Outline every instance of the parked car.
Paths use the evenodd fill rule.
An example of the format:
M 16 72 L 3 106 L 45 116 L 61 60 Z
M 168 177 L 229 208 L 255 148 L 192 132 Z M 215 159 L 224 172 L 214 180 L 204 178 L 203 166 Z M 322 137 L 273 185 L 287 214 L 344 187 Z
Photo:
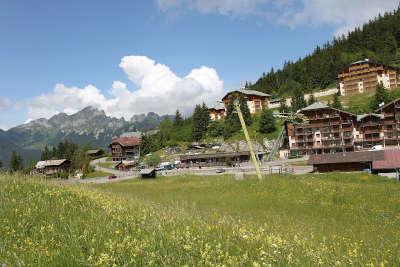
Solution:
M 116 179 L 118 177 L 115 175 L 111 175 L 107 178 L 110 179 Z
M 226 170 L 222 168 L 218 168 L 217 170 L 216 168 L 216 173 L 224 173 L 225 171 Z

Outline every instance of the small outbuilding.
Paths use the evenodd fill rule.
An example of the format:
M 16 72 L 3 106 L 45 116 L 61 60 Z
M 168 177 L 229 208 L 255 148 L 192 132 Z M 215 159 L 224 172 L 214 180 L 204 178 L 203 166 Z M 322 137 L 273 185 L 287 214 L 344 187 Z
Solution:
M 131 170 L 137 166 L 137 162 L 135 161 L 125 161 L 125 160 L 120 162 L 115 165 L 115 169 L 122 171 L 126 171 Z
M 148 168 L 146 169 L 141 169 L 140 172 L 141 178 L 156 178 L 156 170 L 153 168 Z

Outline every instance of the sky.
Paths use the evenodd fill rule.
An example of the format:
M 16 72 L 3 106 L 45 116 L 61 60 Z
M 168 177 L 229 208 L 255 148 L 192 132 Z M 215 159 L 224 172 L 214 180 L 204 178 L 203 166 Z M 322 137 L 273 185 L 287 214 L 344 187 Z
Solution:
M 281 68 L 285 61 L 297 59 L 311 53 L 317 45 L 322 45 L 337 35 L 343 34 L 380 14 L 397 8 L 399 0 L 175 0 L 121 0 L 117 1 L 97 0 L 44 0 L 38 1 L 0 0 L 0 129 L 6 129 L 39 118 L 48 118 L 60 112 L 72 114 L 89 105 L 104 110 L 108 116 L 128 119 L 137 114 L 153 111 L 162 114 L 173 114 L 177 108 L 186 115 L 190 114 L 196 104 L 204 102 L 211 107 L 228 91 L 238 88 L 247 81 L 255 82 L 262 74 L 273 68 Z

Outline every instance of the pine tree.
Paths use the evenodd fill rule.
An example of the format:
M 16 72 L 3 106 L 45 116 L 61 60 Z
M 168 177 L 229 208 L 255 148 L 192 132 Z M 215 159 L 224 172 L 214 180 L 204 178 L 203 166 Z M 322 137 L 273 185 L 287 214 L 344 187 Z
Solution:
M 292 109 L 295 113 L 296 112 L 301 109 L 307 106 L 306 100 L 304 99 L 304 95 L 302 91 L 300 90 L 296 90 L 292 99 Z
M 377 86 L 374 97 L 372 98 L 370 106 L 372 110 L 378 109 L 381 104 L 387 104 L 385 103 L 389 102 L 389 95 L 382 82 L 377 85 Z
M 183 125 L 184 121 L 183 117 L 182 116 L 179 111 L 180 110 L 176 110 L 174 121 L 174 126 L 175 126 L 179 127 Z
M 226 114 L 224 122 L 224 127 L 223 134 L 224 138 L 229 138 L 234 133 L 240 129 L 240 122 L 233 103 L 235 99 L 236 98 L 232 95 L 228 98 L 228 103 L 226 107 Z
M 1 160 L 0 161 L 0 172 L 2 170 L 3 166 L 3 164 Z
M 343 106 L 342 105 L 338 94 L 334 94 L 333 102 L 332 103 L 331 107 L 337 109 L 343 109 Z
M 19 171 L 23 169 L 23 165 L 22 158 L 16 151 L 13 151 L 10 160 L 10 171 L 13 172 Z
M 200 141 L 205 135 L 207 131 L 210 121 L 210 117 L 208 109 L 208 107 L 203 102 L 202 106 L 198 105 L 196 105 L 192 118 L 193 125 L 192 128 L 192 137 L 194 141 Z
M 261 114 L 259 127 L 259 131 L 263 133 L 270 133 L 275 131 L 276 129 L 276 121 L 272 111 L 270 110 L 263 110 Z
M 239 94 L 238 98 L 241 111 L 246 125 L 248 126 L 252 124 L 252 119 L 251 114 L 249 108 L 247 104 L 247 102 L 243 94 Z

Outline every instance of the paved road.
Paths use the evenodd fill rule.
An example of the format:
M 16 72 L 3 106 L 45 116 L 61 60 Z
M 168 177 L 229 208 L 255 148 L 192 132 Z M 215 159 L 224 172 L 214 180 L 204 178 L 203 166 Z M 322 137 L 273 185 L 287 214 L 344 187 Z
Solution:
M 108 179 L 108 177 L 101 177 L 86 179 L 71 179 L 65 181 L 69 183 L 106 183 L 127 180 L 138 178 L 139 174 L 137 171 L 131 171 L 127 172 L 98 166 L 98 164 L 107 160 L 107 158 L 102 158 L 91 161 L 91 165 L 98 171 L 108 172 L 116 175 L 118 179 Z M 302 165 L 295 165 L 295 163 L 306 161 L 305 157 L 300 159 L 292 159 L 269 162 L 263 162 L 261 165 L 261 171 L 263 175 L 270 174 L 272 169 L 272 173 L 278 173 L 280 168 L 276 166 L 287 166 L 286 171 L 295 174 L 304 174 L 312 171 L 312 166 Z M 216 170 L 222 167 L 202 167 L 201 169 L 197 168 L 191 168 L 177 169 L 166 171 L 160 171 L 158 174 L 170 176 L 186 174 L 207 175 L 217 175 Z M 236 174 L 238 173 L 255 174 L 255 170 L 251 163 L 246 163 L 238 167 L 230 167 L 222 166 L 225 172 L 220 174 Z
M 99 166 L 98 164 L 107 161 L 107 157 L 103 157 L 105 158 L 101 158 L 91 161 L 90 165 L 94 166 L 96 171 L 101 171 L 103 172 L 115 174 L 118 177 L 123 177 L 138 176 L 138 172 L 136 171 L 121 171 L 111 168 L 107 168 Z

